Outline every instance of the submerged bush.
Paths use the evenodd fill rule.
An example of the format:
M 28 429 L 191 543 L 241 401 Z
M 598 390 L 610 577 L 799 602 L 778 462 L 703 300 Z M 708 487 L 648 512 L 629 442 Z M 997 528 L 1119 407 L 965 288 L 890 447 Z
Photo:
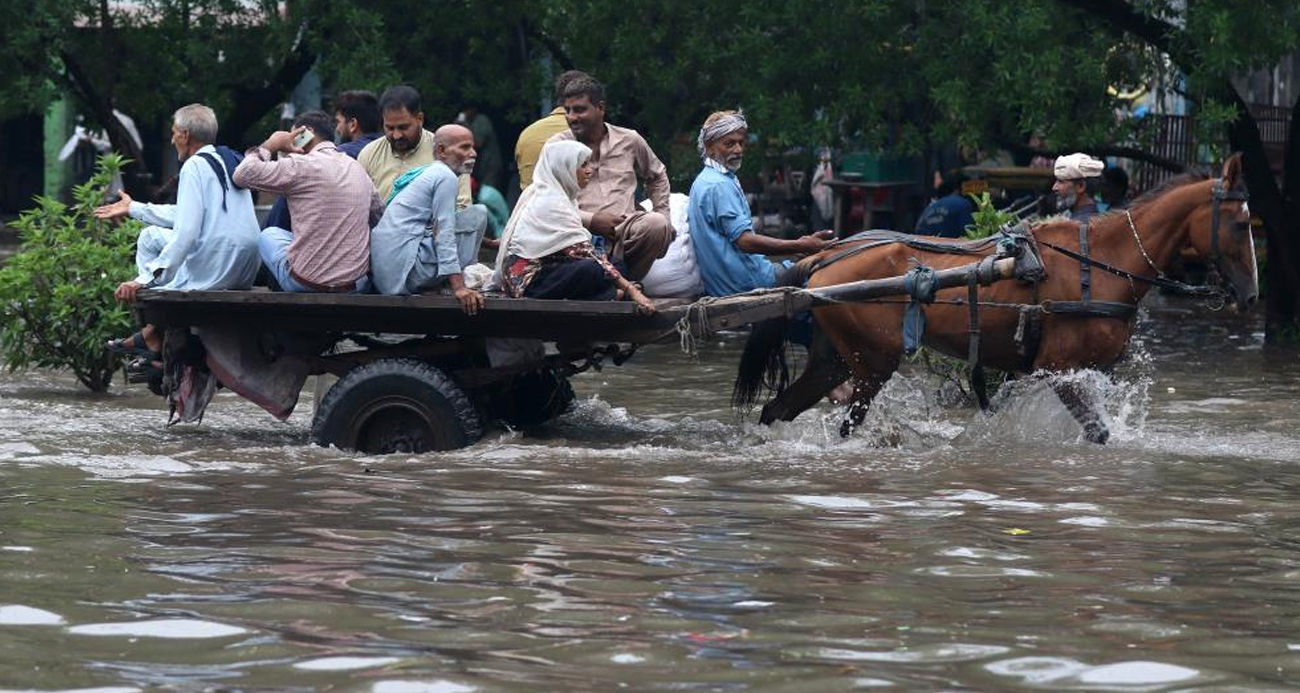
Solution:
M 116 303 L 112 293 L 120 282 L 134 276 L 134 245 L 142 224 L 131 219 L 124 223 L 96 220 L 92 211 L 104 202 L 110 184 L 126 160 L 111 153 L 99 159 L 94 177 L 73 189 L 74 203 L 70 206 L 46 197 L 36 197 L 37 207 L 22 213 L 16 224 L 22 247 L 0 270 L 0 355 L 9 371 L 35 367 L 71 370 L 82 384 L 96 393 L 106 390 L 121 361 L 105 353 L 104 342 L 131 332 L 134 323 L 128 307 Z

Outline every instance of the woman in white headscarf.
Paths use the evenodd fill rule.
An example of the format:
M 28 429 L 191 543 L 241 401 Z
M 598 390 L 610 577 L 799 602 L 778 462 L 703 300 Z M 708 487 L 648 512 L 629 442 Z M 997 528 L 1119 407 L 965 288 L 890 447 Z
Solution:
M 498 253 L 494 281 L 513 297 L 589 300 L 632 299 L 643 313 L 654 313 L 653 303 L 608 260 L 593 249 L 591 233 L 583 227 L 576 201 L 578 190 L 586 185 L 591 176 L 590 149 L 579 142 L 566 140 L 545 145 L 535 168 L 533 182 L 522 194 L 504 230 Z

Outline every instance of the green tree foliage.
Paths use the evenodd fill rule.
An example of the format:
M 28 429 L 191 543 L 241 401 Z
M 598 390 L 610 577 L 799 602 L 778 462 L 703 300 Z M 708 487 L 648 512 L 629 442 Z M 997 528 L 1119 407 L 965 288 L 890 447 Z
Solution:
M 971 239 L 977 239 L 989 237 L 1001 231 L 1015 221 L 1016 217 L 1012 214 L 995 208 L 990 193 L 984 192 L 977 195 L 973 194 L 969 195 L 976 205 L 976 209 L 972 215 L 974 224 L 966 229 L 965 237 Z
M 109 184 L 124 162 L 117 154 L 101 157 L 94 177 L 74 190 L 75 204 L 68 206 L 56 200 L 38 197 L 37 207 L 22 214 L 16 225 L 22 241 L 21 249 L 0 270 L 0 349 L 5 367 L 14 370 L 36 367 L 71 370 L 82 384 L 96 393 L 106 390 L 120 362 L 105 352 L 104 344 L 108 339 L 128 333 L 133 324 L 129 311 L 113 299 L 113 292 L 122 278 L 132 273 L 135 241 L 141 225 L 133 220 L 122 224 L 96 220 L 91 212 L 103 201 Z
M 951 143 L 1024 152 L 1030 132 L 1044 135 L 1047 155 L 1074 150 L 1136 158 L 1175 169 L 1181 165 L 1150 154 L 1154 130 L 1141 120 L 1116 117 L 1130 106 L 1117 95 L 1144 85 L 1159 84 L 1162 96 L 1184 98 L 1207 143 L 1224 139 L 1245 153 L 1253 207 L 1267 221 L 1270 249 L 1270 324 L 1300 320 L 1300 132 L 1291 138 L 1286 189 L 1272 179 L 1254 122 L 1230 79 L 1269 65 L 1300 46 L 1300 3 L 1290 0 L 853 0 L 702 3 L 683 0 L 451 0 L 435 3 L 304 0 L 144 0 L 120 4 L 96 0 L 34 0 L 6 24 L 0 53 L 0 113 L 42 107 L 56 90 L 71 92 L 104 127 L 114 106 L 143 121 L 160 122 L 183 102 L 204 101 L 217 106 L 225 143 L 244 144 L 265 134 L 243 132 L 282 101 L 304 71 L 316 64 L 329 90 L 412 84 L 422 92 L 430 123 L 444 123 L 469 102 L 493 117 L 507 149 L 512 135 L 538 115 L 552 76 L 569 67 L 587 70 L 609 85 L 609 119 L 641 130 L 683 185 L 694 167 L 693 133 L 708 111 L 744 107 L 763 151 L 833 143 L 919 153 Z M 119 150 L 134 154 L 107 123 Z
M 205 102 L 218 112 L 223 143 L 243 144 L 247 128 L 277 107 L 312 66 L 319 63 L 330 78 L 378 85 L 399 75 L 391 69 L 393 55 L 385 51 L 384 28 L 375 14 L 350 4 L 316 0 L 137 0 L 129 3 L 94 0 L 31 0 L 5 18 L 0 53 L 0 118 L 23 112 L 39 112 L 62 93 L 72 97 L 93 128 L 105 129 L 117 150 L 129 157 L 127 185 L 138 196 L 147 197 L 141 153 L 111 112 L 116 108 L 133 117 L 146 135 L 165 124 L 175 108 L 193 102 Z

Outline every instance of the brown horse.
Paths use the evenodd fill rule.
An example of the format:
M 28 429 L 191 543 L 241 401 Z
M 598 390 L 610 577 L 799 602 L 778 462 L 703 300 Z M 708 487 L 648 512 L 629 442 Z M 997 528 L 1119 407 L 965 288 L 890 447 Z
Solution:
M 978 288 L 978 363 L 1007 372 L 1060 373 L 1077 369 L 1108 369 L 1122 356 L 1133 330 L 1137 303 L 1181 251 L 1189 246 L 1208 259 L 1224 290 L 1244 312 L 1258 297 L 1256 261 L 1242 181 L 1240 155 L 1234 155 L 1224 164 L 1220 181 L 1188 174 L 1176 178 L 1135 201 L 1129 210 L 1108 213 L 1091 220 L 1084 253 L 1079 222 L 1060 220 L 1038 225 L 1031 233 L 1047 274 L 1036 284 L 1008 279 Z M 870 403 L 898 367 L 903 354 L 902 324 L 907 297 L 817 307 L 812 313 L 823 338 L 814 340 L 804 372 L 786 387 L 783 355 L 784 320 L 769 321 L 753 327 L 737 378 L 735 400 L 739 407 L 753 404 L 766 379 L 777 394 L 762 410 L 761 421 L 792 420 L 850 376 L 856 388 L 842 432 L 846 436 L 863 418 Z M 809 289 L 905 274 L 916 263 L 938 270 L 968 265 L 980 258 L 927 250 L 900 243 L 881 244 L 850 255 L 843 252 L 856 242 L 850 240 L 802 261 L 786 280 L 793 286 L 806 281 Z M 960 359 L 968 357 L 972 317 L 966 286 L 937 291 L 935 302 L 925 306 L 924 345 Z M 1072 380 L 1055 378 L 1052 387 L 1083 427 L 1086 439 L 1103 444 L 1110 435 L 1095 401 Z M 1026 347 L 1025 313 L 1034 318 L 1038 338 Z M 1073 251 L 1093 261 L 1086 273 Z M 1086 297 L 1083 282 L 1090 282 Z

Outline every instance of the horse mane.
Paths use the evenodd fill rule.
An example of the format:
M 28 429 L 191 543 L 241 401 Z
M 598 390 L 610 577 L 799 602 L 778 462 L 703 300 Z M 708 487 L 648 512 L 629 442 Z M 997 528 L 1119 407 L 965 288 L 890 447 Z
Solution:
M 1154 202 L 1166 194 L 1177 188 L 1209 180 L 1211 176 L 1207 169 L 1198 168 L 1169 178 L 1131 201 L 1127 207 L 1128 211 L 1133 212 L 1144 206 Z M 1093 217 L 1093 223 L 1123 216 L 1123 210 L 1113 209 Z M 1062 217 L 1054 216 L 1034 225 L 1035 229 L 1063 221 L 1069 221 Z
M 1205 181 L 1210 179 L 1209 171 L 1202 169 L 1196 169 L 1171 177 L 1134 199 L 1130 202 L 1129 209 L 1133 210 L 1150 203 L 1176 188 Z

